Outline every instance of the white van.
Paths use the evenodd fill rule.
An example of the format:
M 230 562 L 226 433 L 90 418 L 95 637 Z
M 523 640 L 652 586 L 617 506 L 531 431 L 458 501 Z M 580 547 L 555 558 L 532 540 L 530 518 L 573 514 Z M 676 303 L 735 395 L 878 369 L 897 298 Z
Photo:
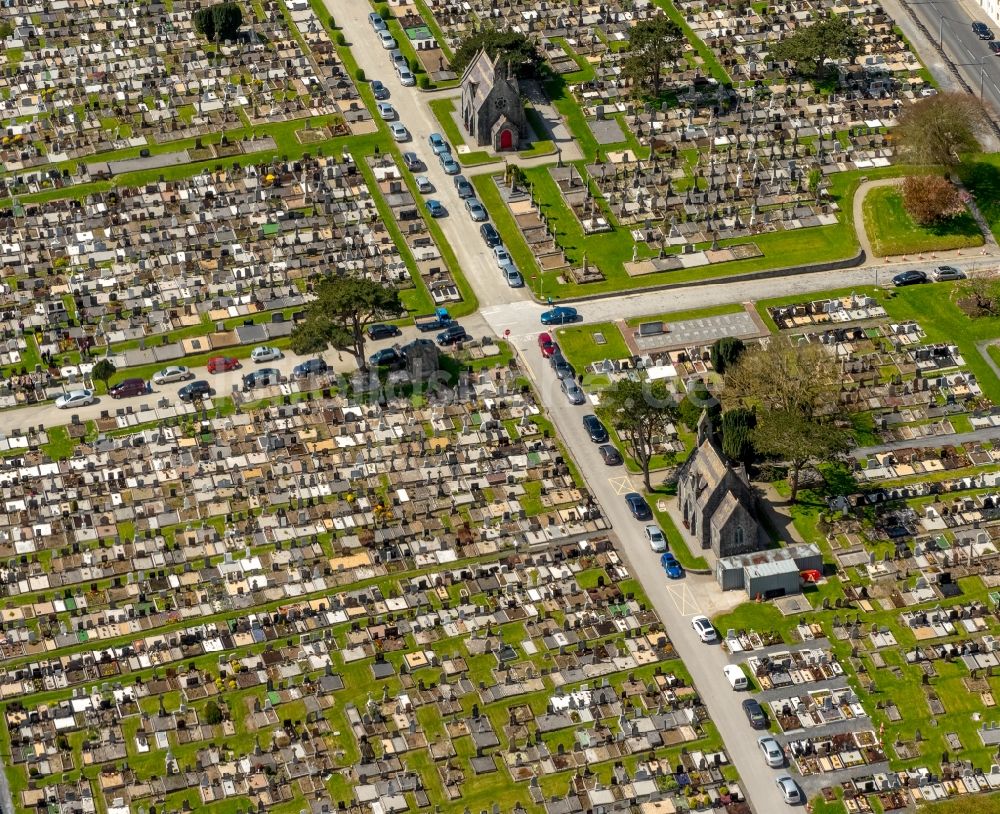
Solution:
M 746 690 L 749 686 L 749 682 L 746 676 L 738 665 L 729 664 L 724 666 L 724 673 L 733 690 L 738 691 Z

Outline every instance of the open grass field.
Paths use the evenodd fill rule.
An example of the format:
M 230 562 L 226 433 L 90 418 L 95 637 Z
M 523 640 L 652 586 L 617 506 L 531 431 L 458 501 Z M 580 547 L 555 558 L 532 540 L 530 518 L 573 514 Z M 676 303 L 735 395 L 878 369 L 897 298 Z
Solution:
M 865 227 L 874 253 L 878 256 L 901 255 L 912 253 L 968 248 L 983 245 L 984 240 L 979 228 L 968 210 L 940 225 L 925 227 L 915 222 L 905 210 L 900 191 L 894 187 L 879 187 L 869 191 L 863 205 Z

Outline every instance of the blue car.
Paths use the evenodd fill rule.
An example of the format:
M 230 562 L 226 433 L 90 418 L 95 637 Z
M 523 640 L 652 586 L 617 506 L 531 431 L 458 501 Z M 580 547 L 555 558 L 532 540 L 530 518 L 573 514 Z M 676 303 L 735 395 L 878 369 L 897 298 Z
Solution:
M 679 563 L 671 552 L 667 552 L 661 555 L 660 562 L 667 576 L 672 579 L 680 579 L 683 575 L 683 569 Z
M 541 314 L 541 324 L 546 325 L 558 325 L 575 322 L 578 317 L 578 313 L 576 309 L 564 306 L 556 306 L 550 310 L 546 311 Z
M 625 500 L 631 513 L 636 520 L 647 520 L 652 519 L 652 513 L 648 504 L 641 494 L 632 492 L 625 495 Z
M 437 199 L 428 199 L 425 204 L 428 212 L 433 218 L 445 217 L 446 211 L 443 205 Z
M 439 156 L 443 153 L 450 152 L 450 147 L 439 133 L 432 133 L 428 140 L 434 154 Z

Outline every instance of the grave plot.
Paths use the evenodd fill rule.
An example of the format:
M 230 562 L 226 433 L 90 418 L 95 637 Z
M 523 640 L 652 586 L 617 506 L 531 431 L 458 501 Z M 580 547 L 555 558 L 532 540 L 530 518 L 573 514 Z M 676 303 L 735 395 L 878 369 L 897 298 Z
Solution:
M 39 399 L 90 372 L 89 352 L 110 346 L 118 368 L 179 360 L 182 356 L 279 339 L 290 333 L 293 315 L 307 304 L 312 279 L 323 274 L 356 274 L 406 289 L 415 285 L 360 169 L 351 161 L 320 157 L 279 166 L 251 166 L 93 194 L 83 204 L 65 200 L 23 207 L 13 221 L 5 256 L 14 286 L 2 325 L 8 364 L 25 368 L 0 391 L 0 403 L 7 405 Z M 438 250 L 417 219 L 408 246 L 426 283 L 444 299 L 454 300 L 456 293 Z M 188 339 L 165 341 L 170 332 L 182 332 Z
M 7 62 L 0 78 L 0 119 L 15 130 L 0 148 L 0 159 L 9 172 L 83 158 L 92 154 L 164 143 L 306 117 L 320 118 L 342 133 L 350 132 L 345 121 L 370 119 L 321 25 L 307 5 L 299 4 L 290 12 L 295 30 L 288 28 L 280 0 L 259 4 L 241 3 L 243 22 L 236 42 L 208 43 L 193 30 L 192 14 L 198 5 L 187 2 L 137 4 L 109 13 L 106 5 L 95 1 L 72 4 L 60 1 L 45 10 L 33 3 L 20 3 L 9 9 L 15 30 L 6 43 Z M 304 51 L 297 37 L 304 37 L 315 51 Z M 10 53 L 20 54 L 17 64 L 11 64 Z
M 831 651 L 824 648 L 771 652 L 765 656 L 751 656 L 746 660 L 746 664 L 762 691 L 838 678 L 843 675 L 843 669 Z
M 399 227 L 411 255 L 415 262 L 422 282 L 428 291 L 435 306 L 442 306 L 462 300 L 461 294 L 442 257 L 441 252 L 422 217 L 420 206 L 404 182 L 401 170 L 391 156 L 385 155 L 380 157 L 368 157 L 367 161 L 373 172 L 381 194 L 391 209 L 394 221 Z
M 877 733 L 869 728 L 860 728 L 856 731 L 830 736 L 789 741 L 788 747 L 794 767 L 804 776 L 819 773 L 829 773 L 860 766 L 881 764 L 887 761 L 886 755 L 880 745 Z
M 766 703 L 783 734 L 821 728 L 832 724 L 859 719 L 864 719 L 868 717 L 859 699 L 849 688 L 842 687 L 829 690 L 812 690 L 796 695 L 779 695 Z

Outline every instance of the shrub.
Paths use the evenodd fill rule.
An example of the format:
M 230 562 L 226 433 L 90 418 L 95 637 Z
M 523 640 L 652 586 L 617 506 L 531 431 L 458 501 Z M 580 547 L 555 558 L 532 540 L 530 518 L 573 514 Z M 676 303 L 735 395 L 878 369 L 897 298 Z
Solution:
M 336 29 L 337 27 L 335 19 L 332 15 L 330 15 L 327 22 L 330 29 Z
M 342 46 L 346 45 L 346 38 L 343 32 L 337 31 L 335 37 L 335 41 L 337 45 Z
M 429 77 L 425 74 L 421 74 L 417 76 L 417 84 L 419 88 L 426 89 L 430 87 L 430 81 Z
M 363 69 L 359 67 L 355 73 L 355 79 L 360 82 L 364 82 L 366 78 L 365 73 Z
M 387 20 L 391 19 L 391 13 L 390 8 L 387 4 L 383 4 L 377 7 L 377 12 L 383 20 Z
M 907 176 L 902 185 L 902 195 L 904 207 L 912 219 L 920 225 L 927 226 L 949 219 L 963 212 L 965 207 L 958 189 L 946 178 L 937 175 Z

